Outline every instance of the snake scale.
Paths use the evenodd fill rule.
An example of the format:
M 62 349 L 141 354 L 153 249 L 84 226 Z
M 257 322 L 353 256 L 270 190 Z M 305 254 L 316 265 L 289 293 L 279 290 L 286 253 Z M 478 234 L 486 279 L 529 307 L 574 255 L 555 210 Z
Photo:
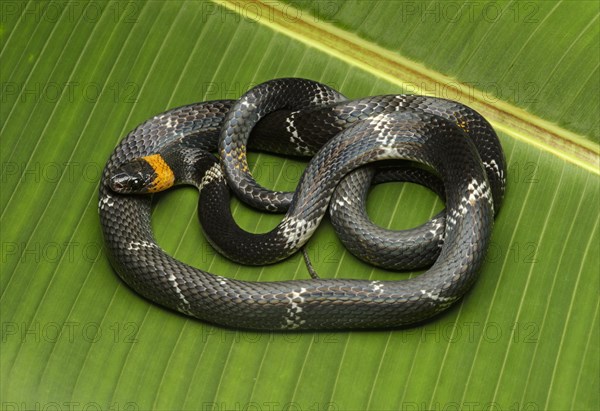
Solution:
M 238 100 L 209 101 L 176 108 L 151 118 L 130 132 L 115 148 L 104 169 L 99 188 L 99 214 L 107 252 L 115 271 L 132 289 L 152 301 L 198 319 L 230 327 L 263 330 L 343 329 L 396 327 L 421 321 L 436 315 L 461 298 L 476 280 L 489 242 L 495 213 L 499 210 L 505 192 L 505 158 L 498 139 L 490 124 L 477 112 L 457 102 L 425 96 L 389 95 L 350 100 L 324 84 L 302 78 L 273 79 L 252 88 Z M 158 246 L 151 230 L 151 196 L 139 194 L 158 191 L 179 183 L 196 185 L 200 189 L 199 216 L 204 232 L 215 247 L 230 258 L 245 264 L 265 264 L 279 261 L 301 248 L 314 232 L 328 209 L 341 240 L 359 257 L 381 267 L 404 268 L 433 264 L 425 273 L 407 280 L 388 281 L 345 279 L 317 279 L 259 282 L 243 281 L 212 274 L 177 261 Z M 399 179 L 427 185 L 445 198 L 446 210 L 422 226 L 406 232 L 396 232 L 373 226 L 363 209 L 371 183 Z M 283 154 L 313 156 L 294 193 L 276 192 L 260 186 L 252 177 L 246 159 L 246 147 Z M 268 234 L 246 233 L 237 226 L 229 210 L 230 189 L 245 202 L 265 211 L 286 212 L 280 224 Z M 372 165 L 393 161 L 394 165 L 382 171 Z

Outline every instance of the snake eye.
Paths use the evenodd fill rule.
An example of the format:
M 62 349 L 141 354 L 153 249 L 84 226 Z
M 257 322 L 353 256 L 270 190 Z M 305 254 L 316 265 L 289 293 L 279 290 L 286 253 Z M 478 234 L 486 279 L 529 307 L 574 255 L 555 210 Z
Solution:
M 142 188 L 142 181 L 141 179 L 137 177 L 133 177 L 130 181 L 130 185 L 133 190 L 137 190 L 141 188 Z

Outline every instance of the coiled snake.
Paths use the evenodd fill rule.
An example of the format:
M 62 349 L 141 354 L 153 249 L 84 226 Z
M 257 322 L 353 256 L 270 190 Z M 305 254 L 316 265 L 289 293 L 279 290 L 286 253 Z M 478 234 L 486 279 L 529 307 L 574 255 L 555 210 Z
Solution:
M 217 324 L 250 329 L 330 329 L 396 327 L 424 320 L 444 310 L 466 293 L 476 279 L 489 242 L 494 214 L 502 203 L 505 184 L 505 159 L 498 139 L 489 123 L 472 109 L 452 101 L 423 96 L 391 95 L 349 100 L 331 88 L 310 80 L 288 78 L 268 81 L 250 90 L 238 100 L 209 101 L 177 108 L 151 118 L 129 133 L 115 148 L 103 172 L 99 192 L 99 214 L 107 252 L 117 273 L 131 288 L 152 301 L 194 317 Z M 315 279 L 267 282 L 245 282 L 209 273 L 175 260 L 157 245 L 151 230 L 151 196 L 131 194 L 158 191 L 179 183 L 193 183 L 200 188 L 199 216 L 205 233 L 216 248 L 237 261 L 247 264 L 267 264 L 283 259 L 303 246 L 317 227 L 329 207 L 338 232 L 351 251 L 374 264 L 396 268 L 433 264 L 425 273 L 405 281 L 375 281 L 347 279 Z M 419 182 L 442 191 L 438 178 L 442 179 L 447 211 L 407 234 L 374 227 L 364 213 L 364 202 L 375 172 L 367 164 L 382 160 L 408 160 L 429 166 L 435 173 L 405 165 L 397 169 L 405 180 Z M 295 193 L 273 192 L 258 185 L 250 174 L 246 159 L 247 145 L 261 150 L 312 157 Z M 229 213 L 229 187 L 246 202 L 263 210 L 288 211 L 280 224 L 270 233 L 250 235 L 239 228 Z M 219 151 L 220 162 L 211 152 Z

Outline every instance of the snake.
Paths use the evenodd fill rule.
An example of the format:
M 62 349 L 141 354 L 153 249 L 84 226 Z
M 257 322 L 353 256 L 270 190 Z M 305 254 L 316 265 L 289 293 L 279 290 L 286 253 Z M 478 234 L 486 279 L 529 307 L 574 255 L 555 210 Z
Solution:
M 98 208 L 106 252 L 117 274 L 134 291 L 153 302 L 192 317 L 221 326 L 257 330 L 320 330 L 400 327 L 424 321 L 446 310 L 467 293 L 478 277 L 490 239 L 494 218 L 504 200 L 506 167 L 502 147 L 491 125 L 476 111 L 452 100 L 416 95 L 384 95 L 351 100 L 322 83 L 297 77 L 270 80 L 249 90 L 237 100 L 215 100 L 178 107 L 155 116 L 136 127 L 121 140 L 108 159 L 100 180 Z M 275 281 L 243 281 L 208 272 L 174 259 L 157 244 L 151 229 L 152 196 L 141 194 L 161 191 L 177 184 L 194 184 L 200 189 L 199 218 L 210 242 L 221 252 L 244 264 L 268 264 L 282 260 L 304 246 L 328 210 L 349 249 L 367 261 L 386 267 L 432 265 L 426 272 L 409 279 L 383 281 L 336 278 Z M 445 199 L 446 210 L 413 231 L 412 238 L 374 226 L 363 209 L 370 185 L 378 181 L 391 181 L 389 175 L 401 173 L 403 181 L 414 181 L 434 189 Z M 273 191 L 259 185 L 252 176 L 246 155 L 248 148 L 283 154 L 312 157 L 294 193 Z M 269 233 L 245 233 L 236 225 L 229 208 L 231 192 L 258 209 L 286 213 L 280 224 Z M 401 255 L 390 243 L 407 241 L 409 253 L 419 257 Z M 393 161 L 390 172 L 380 171 L 372 166 Z M 375 257 L 383 249 L 384 258 Z

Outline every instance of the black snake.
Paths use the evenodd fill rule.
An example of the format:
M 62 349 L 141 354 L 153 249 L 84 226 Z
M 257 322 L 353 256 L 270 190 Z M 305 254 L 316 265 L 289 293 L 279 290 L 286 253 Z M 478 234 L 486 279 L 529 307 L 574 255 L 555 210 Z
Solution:
M 502 203 L 505 186 L 505 160 L 498 138 L 489 123 L 473 109 L 452 101 L 423 96 L 391 95 L 349 100 L 331 88 L 314 81 L 288 78 L 268 81 L 250 90 L 238 100 L 209 101 L 173 109 L 142 123 L 121 141 L 106 164 L 100 185 L 99 213 L 107 250 L 114 268 L 128 285 L 148 299 L 191 316 L 227 326 L 255 329 L 325 329 L 393 327 L 421 321 L 442 311 L 463 296 L 476 279 L 489 242 L 494 214 Z M 199 215 L 204 230 L 213 245 L 229 257 L 246 264 L 266 264 L 287 257 L 305 244 L 329 207 L 336 229 L 352 252 L 377 265 L 396 268 L 433 264 L 423 275 L 404 281 L 373 281 L 346 279 L 320 279 L 265 282 L 245 282 L 209 273 L 175 260 L 156 245 L 151 228 L 151 196 L 127 194 L 131 191 L 157 191 L 178 183 L 192 183 L 201 188 Z M 426 165 L 435 172 L 404 165 L 390 169 L 404 180 L 421 182 L 444 195 L 447 211 L 407 234 L 376 228 L 364 213 L 364 202 L 373 178 L 386 181 L 385 170 L 380 178 L 367 164 L 382 160 L 408 160 Z M 246 160 L 246 146 L 283 154 L 313 156 L 295 193 L 273 192 L 258 185 L 250 174 Z M 288 211 L 280 224 L 269 234 L 247 234 L 236 225 L 229 211 L 229 187 L 241 198 L 254 206 L 268 211 Z M 210 153 L 219 150 L 221 161 Z

